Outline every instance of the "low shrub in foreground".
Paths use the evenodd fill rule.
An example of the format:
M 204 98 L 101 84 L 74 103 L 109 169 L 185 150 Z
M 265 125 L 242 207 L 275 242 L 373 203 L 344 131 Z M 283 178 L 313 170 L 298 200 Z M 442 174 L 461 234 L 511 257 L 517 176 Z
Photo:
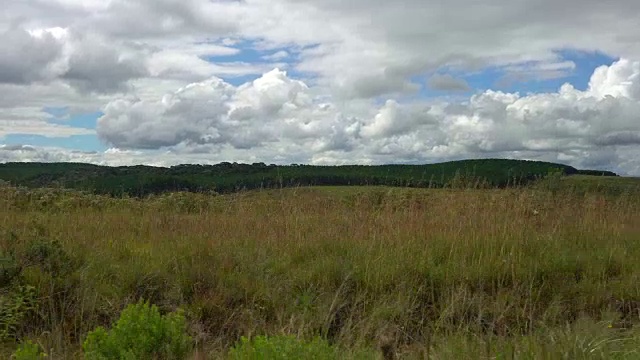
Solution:
M 41 348 L 38 344 L 28 340 L 22 343 L 21 343 L 17 350 L 13 353 L 12 358 L 14 360 L 38 360 L 47 358 L 47 354 L 43 352 Z
M 129 305 L 122 313 L 114 327 L 109 331 L 100 327 L 89 333 L 83 345 L 86 360 L 137 359 L 184 359 L 191 350 L 191 339 L 186 332 L 186 320 L 180 311 L 162 316 L 155 305 L 150 305 L 146 302 L 141 301 L 136 304 Z
M 320 338 L 316 338 L 310 341 L 306 341 L 300 340 L 293 336 L 276 336 L 272 337 L 262 336 L 258 336 L 253 338 L 242 337 L 240 342 L 230 350 L 230 359 L 235 360 L 250 360 L 267 359 L 271 360 L 304 359 L 327 360 L 340 358 L 337 349 L 333 348 L 327 341 Z

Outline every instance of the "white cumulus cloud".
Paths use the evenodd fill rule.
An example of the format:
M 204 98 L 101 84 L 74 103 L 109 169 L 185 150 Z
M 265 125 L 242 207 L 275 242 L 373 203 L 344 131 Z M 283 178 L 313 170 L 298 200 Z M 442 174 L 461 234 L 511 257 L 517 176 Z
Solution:
M 102 111 L 104 115 L 97 121 L 96 135 L 115 149 L 107 154 L 70 153 L 55 148 L 21 148 L 24 154 L 47 154 L 52 158 L 115 162 L 118 157 L 147 162 L 146 153 L 156 162 L 226 160 L 328 163 L 420 162 L 469 157 L 498 156 L 564 161 L 572 164 L 639 172 L 637 155 L 640 145 L 640 36 L 636 30 L 640 20 L 640 1 L 626 0 L 607 2 L 592 0 L 514 0 L 452 0 L 441 4 L 419 0 L 386 1 L 378 0 L 255 0 L 233 1 L 187 0 L 23 0 L 3 2 L 0 22 L 0 137 L 12 134 L 66 136 L 93 131 L 50 123 L 46 108 L 67 108 L 73 114 Z M 535 80 L 568 79 L 583 76 L 579 61 L 566 58 L 567 53 L 602 53 L 620 61 L 595 69 L 585 90 L 566 84 L 555 91 L 530 94 L 500 91 L 502 86 Z M 498 75 L 478 90 L 463 80 L 467 75 L 489 69 Z M 446 98 L 425 98 L 424 87 L 448 91 Z M 19 150 L 4 148 L 5 158 Z
M 593 74 L 589 88 L 583 92 L 566 83 L 558 92 L 524 95 L 489 90 L 475 95 L 462 102 L 435 101 L 399 102 L 392 99 L 377 107 L 371 102 L 358 107 L 349 107 L 316 95 L 314 88 L 299 80 L 291 79 L 285 71 L 274 70 L 251 82 L 235 87 L 218 78 L 191 84 L 155 101 L 141 101 L 129 99 L 114 100 L 105 107 L 105 114 L 98 122 L 98 134 L 114 146 L 125 148 L 154 149 L 187 145 L 206 144 L 230 148 L 239 153 L 246 151 L 272 153 L 278 148 L 294 149 L 308 160 L 334 158 L 338 163 L 341 157 L 361 160 L 366 162 L 421 161 L 490 155 L 512 156 L 525 153 L 529 158 L 546 157 L 603 167 L 616 167 L 618 149 L 632 147 L 640 149 L 640 100 L 637 96 L 640 70 L 637 62 L 622 60 L 612 65 L 598 68 Z

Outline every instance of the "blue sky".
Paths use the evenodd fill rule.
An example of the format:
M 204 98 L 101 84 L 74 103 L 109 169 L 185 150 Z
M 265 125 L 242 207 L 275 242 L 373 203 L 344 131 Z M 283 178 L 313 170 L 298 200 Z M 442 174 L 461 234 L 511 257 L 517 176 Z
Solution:
M 219 56 L 207 56 L 202 58 L 212 63 L 244 63 L 248 64 L 275 63 L 282 63 L 287 65 L 286 69 L 291 77 L 299 77 L 303 76 L 292 67 L 296 59 L 296 49 L 289 47 L 278 47 L 267 50 L 260 50 L 260 45 L 254 41 L 245 40 L 235 44 L 232 46 L 240 51 L 236 54 Z M 220 76 L 229 83 L 235 86 L 239 86 L 247 82 L 253 81 L 261 75 L 259 73 L 239 76 Z M 286 51 L 286 56 L 275 59 L 270 59 L 269 57 Z
M 25 134 L 16 133 L 6 135 L 1 142 L 8 145 L 21 145 L 25 144 L 48 147 L 57 147 L 76 150 L 87 151 L 103 151 L 109 148 L 107 145 L 100 141 L 96 135 L 74 135 L 67 137 L 49 137 L 42 135 Z M 84 114 L 68 115 L 68 109 L 60 107 L 47 107 L 42 110 L 51 116 L 46 121 L 52 124 L 64 125 L 76 128 L 89 129 L 96 130 L 96 120 L 102 115 L 101 110 Z
M 459 93 L 455 95 L 469 95 L 479 91 L 492 90 L 513 93 L 517 92 L 521 94 L 557 92 L 560 87 L 565 83 L 569 83 L 579 90 L 586 90 L 591 76 L 596 68 L 603 65 L 610 65 L 618 59 L 599 52 L 560 51 L 559 54 L 562 61 L 570 61 L 575 64 L 575 68 L 567 72 L 566 76 L 550 79 L 542 79 L 530 78 L 524 81 L 515 81 L 505 84 L 500 81 L 507 73 L 504 68 L 498 67 L 491 67 L 473 73 L 456 72 L 452 73 L 458 78 L 465 80 L 471 89 L 470 91 Z M 425 87 L 421 93 L 423 97 L 448 95 L 448 91 L 436 91 Z
M 2 143 L 9 145 L 22 145 L 26 144 L 30 145 L 46 147 L 55 147 L 73 150 L 88 151 L 104 151 L 108 149 L 108 146 L 99 141 L 96 135 L 74 135 L 67 137 L 46 137 L 41 135 L 21 134 L 10 134 L 5 136 Z

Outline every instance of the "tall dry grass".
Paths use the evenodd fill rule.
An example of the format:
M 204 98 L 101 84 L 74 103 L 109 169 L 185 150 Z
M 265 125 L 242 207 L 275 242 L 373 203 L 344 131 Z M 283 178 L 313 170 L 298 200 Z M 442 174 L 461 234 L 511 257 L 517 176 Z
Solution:
M 634 358 L 640 345 L 640 332 L 629 326 L 640 319 L 640 199 L 632 196 L 609 197 L 595 194 L 554 193 L 536 190 L 425 190 L 358 188 L 351 191 L 328 189 L 294 189 L 219 196 L 174 194 L 142 200 L 102 198 L 70 192 L 32 191 L 3 188 L 0 200 L 0 250 L 24 260 L 35 243 L 58 241 L 69 265 L 64 274 L 24 262 L 22 279 L 36 288 L 39 308 L 22 324 L 18 335 L 39 340 L 54 358 L 76 358 L 84 335 L 98 325 L 108 325 L 125 305 L 144 297 L 167 311 L 180 307 L 186 309 L 199 354 L 217 358 L 242 335 L 287 333 L 307 337 L 319 334 L 346 350 L 376 347 L 383 341 L 401 358 L 455 359 L 460 358 Z

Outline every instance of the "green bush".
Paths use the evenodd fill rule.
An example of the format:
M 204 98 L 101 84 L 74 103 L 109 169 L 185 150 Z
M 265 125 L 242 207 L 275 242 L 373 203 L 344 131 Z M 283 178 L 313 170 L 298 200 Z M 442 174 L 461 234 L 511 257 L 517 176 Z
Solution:
M 35 288 L 31 286 L 15 286 L 8 289 L 0 289 L 0 341 L 15 337 L 25 318 L 37 305 Z
M 38 344 L 28 340 L 22 343 L 21 343 L 17 350 L 13 353 L 12 358 L 14 360 L 38 360 L 46 358 L 47 354 L 43 352 L 41 348 Z
M 37 265 L 44 271 L 49 273 L 55 277 L 60 277 L 71 273 L 76 265 L 75 262 L 63 248 L 61 244 L 57 241 L 38 240 L 32 242 L 26 252 L 25 257 L 26 262 L 31 265 Z
M 0 252 L 0 289 L 4 288 L 9 287 L 20 274 L 21 270 L 22 270 L 20 266 L 13 255 L 5 255 Z
M 234 360 L 254 360 L 263 359 L 268 360 L 307 359 L 322 360 L 339 358 L 337 350 L 324 340 L 320 338 L 316 338 L 311 341 L 302 341 L 293 336 L 278 336 L 272 337 L 258 336 L 251 339 L 244 337 L 230 351 L 230 358 Z
M 191 349 L 192 341 L 186 331 L 186 320 L 181 311 L 174 312 L 163 316 L 155 305 L 151 306 L 146 302 L 141 301 L 136 304 L 129 305 L 121 314 L 119 319 L 110 331 L 100 327 L 89 333 L 83 345 L 86 360 L 97 359 L 103 360 L 120 359 L 184 359 Z

